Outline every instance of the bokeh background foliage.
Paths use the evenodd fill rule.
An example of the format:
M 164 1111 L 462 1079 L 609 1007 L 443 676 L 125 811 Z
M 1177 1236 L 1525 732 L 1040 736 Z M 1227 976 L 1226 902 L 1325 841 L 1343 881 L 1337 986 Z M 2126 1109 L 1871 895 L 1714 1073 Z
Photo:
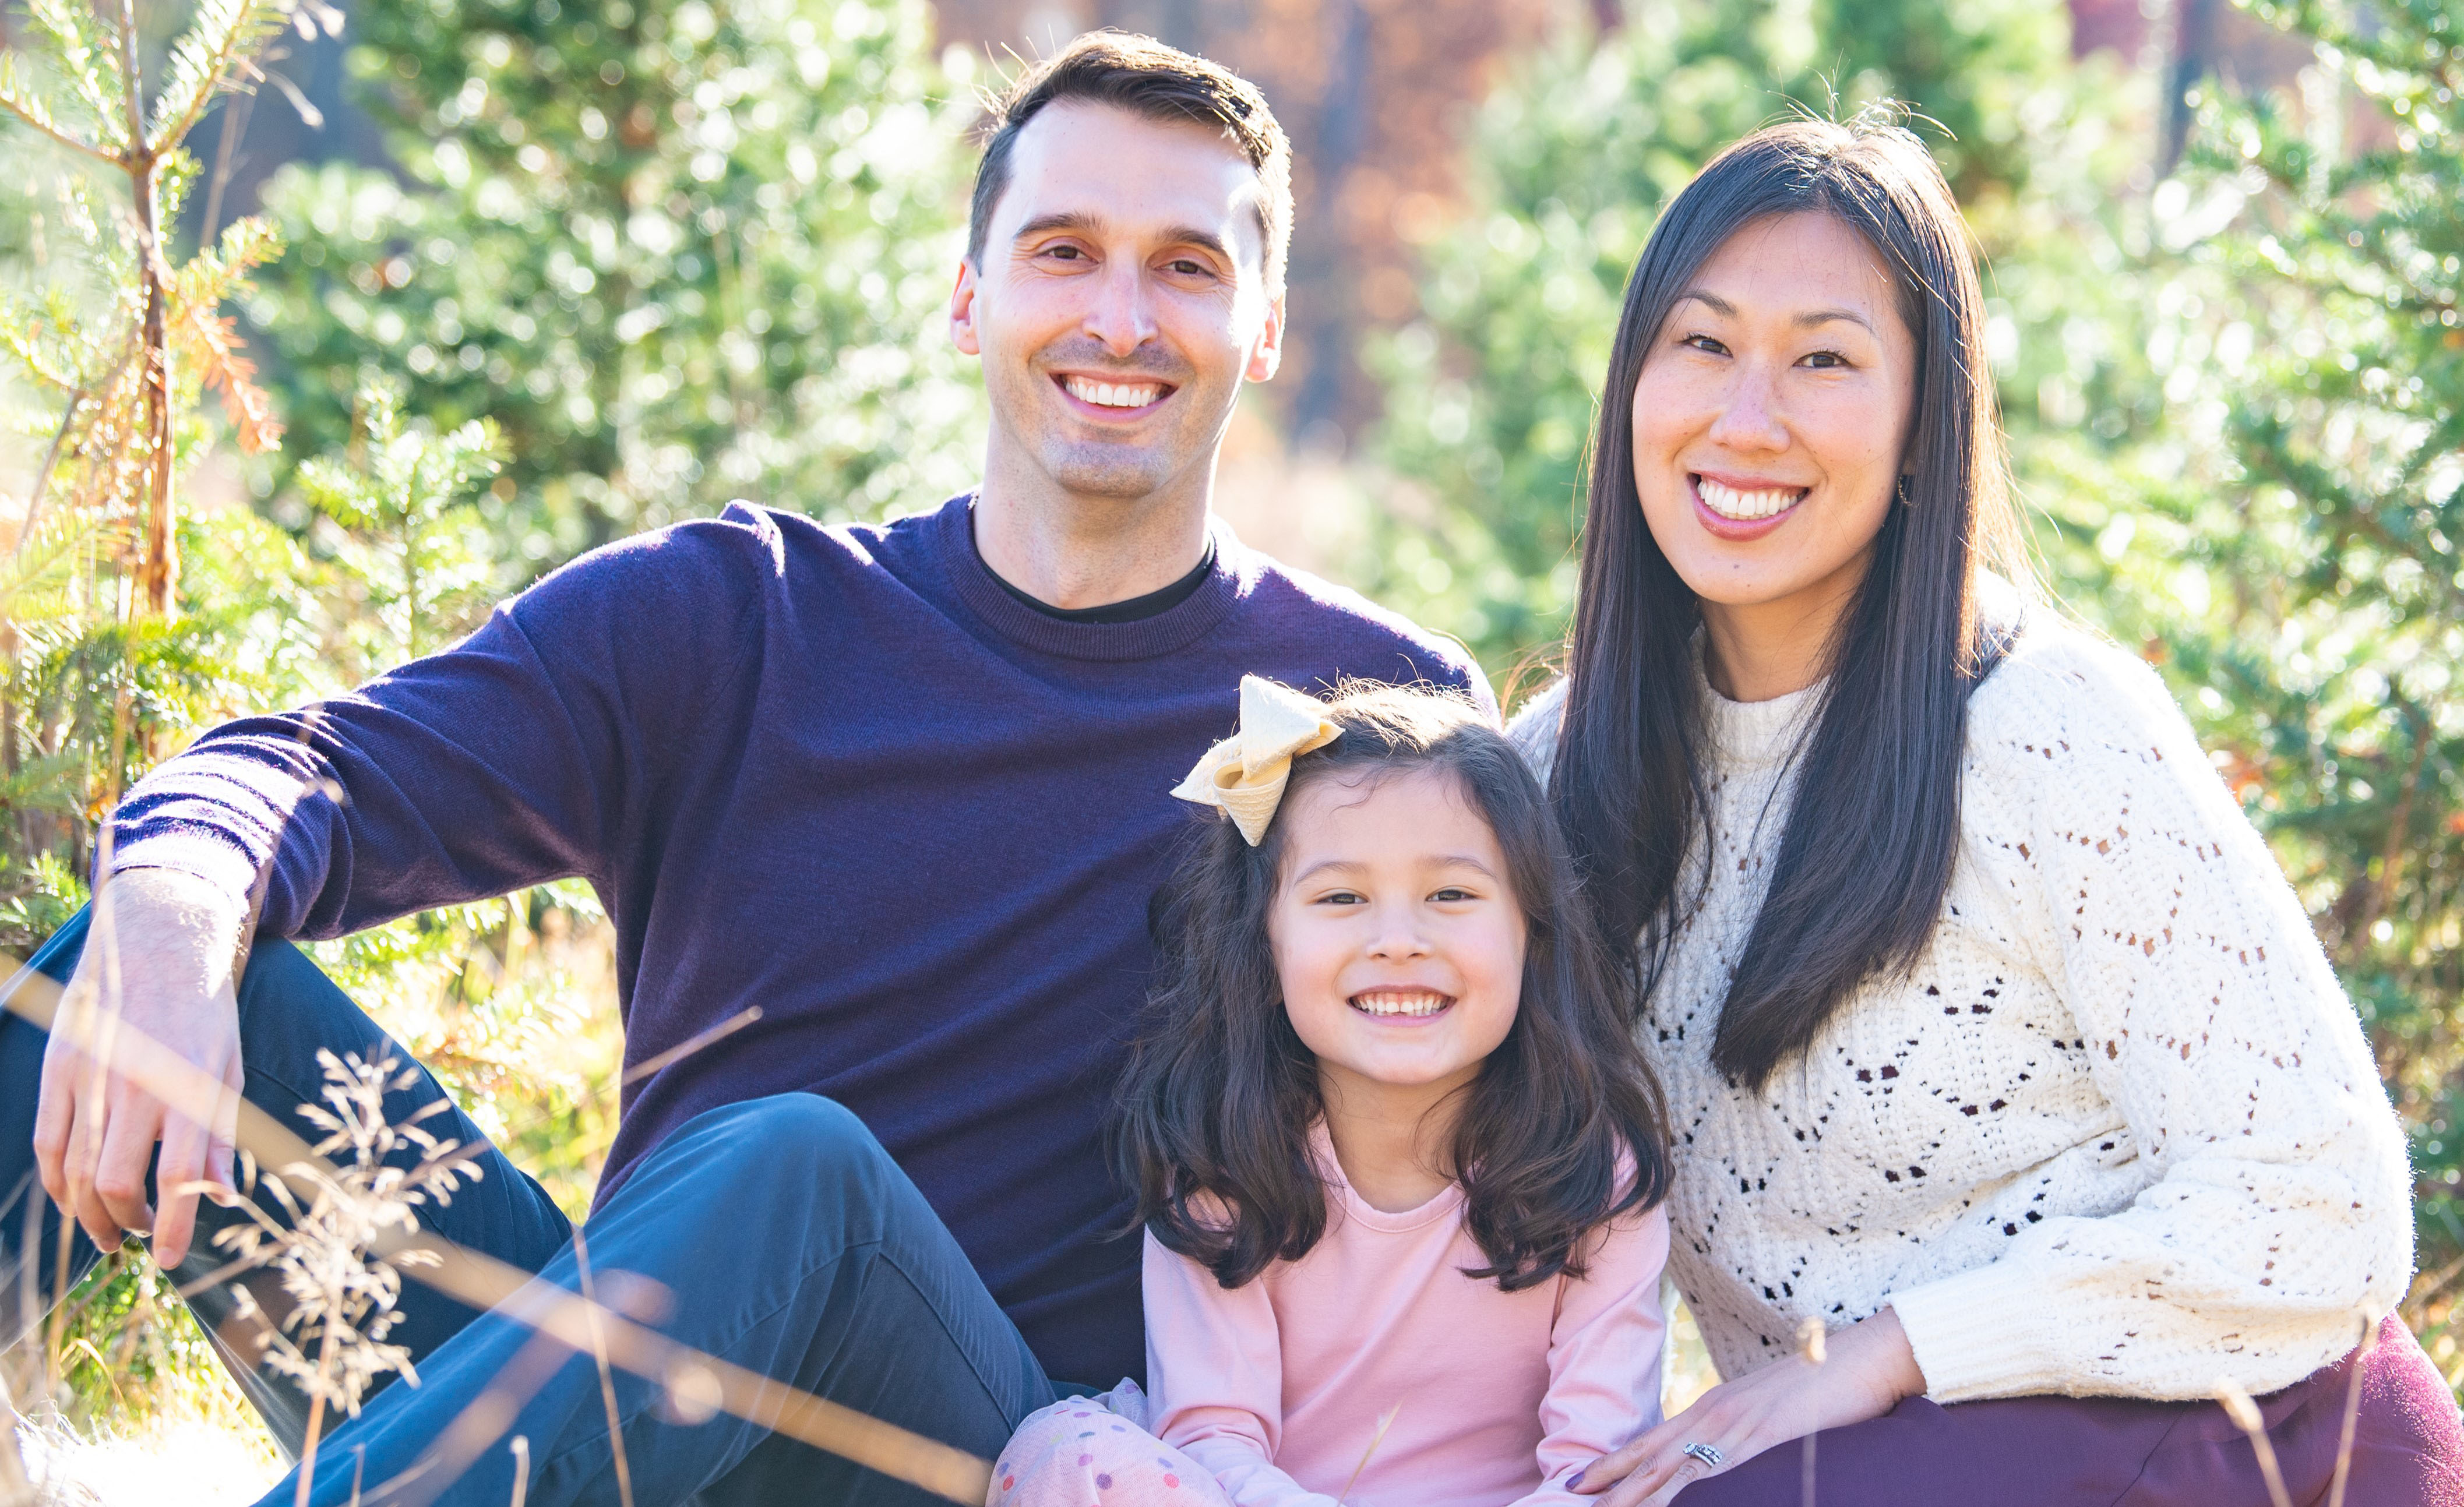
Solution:
M 2066 607 L 2158 663 L 2295 882 L 2363 1015 L 2413 1140 L 2424 1270 L 2407 1312 L 2453 1381 L 2464 1382 L 2453 1303 L 2464 1263 L 2464 611 L 2463 4 L 2257 5 L 2234 20 L 2258 68 L 2188 69 L 2189 31 L 2222 12 L 2192 0 L 2137 55 L 2076 45 L 2104 7 L 2032 0 L 1713 0 L 1703 5 L 1540 3 L 1439 142 L 1453 193 L 1395 208 L 1414 280 L 1356 351 L 1368 415 L 1341 428 L 1267 402 L 1244 411 L 1222 506 L 1251 534 L 1471 644 L 1502 685 L 1546 660 L 1566 621 L 1584 446 L 1623 279 L 1659 208 L 1712 150 L 1775 115 L 1909 101 L 1987 253 L 1994 368 L 2044 573 Z M 0 182 L 0 381 L 11 440 L 0 451 L 0 941 L 22 953 L 82 899 L 98 815 L 135 774 L 222 715 L 331 693 L 464 632 L 490 601 L 596 543 L 748 497 L 837 519 L 912 511 L 967 484 L 978 459 L 980 394 L 939 333 L 970 163 L 963 133 L 997 54 L 943 42 L 982 0 L 385 0 L 352 10 L 336 43 L 294 39 L 293 73 L 340 45 L 363 148 L 285 166 L 240 195 L 211 120 L 165 169 L 174 263 L 241 233 L 251 255 L 203 291 L 266 408 L 230 407 L 196 350 L 176 352 L 177 610 L 149 615 L 133 584 L 143 513 L 70 498 L 59 350 L 107 370 L 132 309 L 127 183 L 18 127 L 8 138 L 24 169 Z M 327 964 L 578 1212 L 612 1131 L 617 1043 L 605 922 L 586 887 L 567 885 L 403 922 L 319 950 Z M 133 1254 L 89 1282 L 60 1352 L 34 1366 L 67 1428 L 125 1430 L 180 1411 L 246 1430 L 195 1337 Z M 1304 46 L 1359 6 L 1258 0 L 1255 31 Z M 26 79 L 73 87 L 30 0 L 5 16 Z M 169 7 L 141 23 L 148 71 L 190 18 Z M 206 223 L 247 197 L 251 229 Z

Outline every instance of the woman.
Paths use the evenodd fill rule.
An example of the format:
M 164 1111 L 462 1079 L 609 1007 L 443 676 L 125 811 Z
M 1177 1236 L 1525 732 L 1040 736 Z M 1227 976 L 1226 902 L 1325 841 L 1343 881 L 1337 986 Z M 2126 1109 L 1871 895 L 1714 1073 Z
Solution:
M 2405 1148 L 2360 1030 L 2291 891 L 2151 671 L 2030 602 L 1982 344 L 1981 293 L 1960 217 L 1936 165 L 1904 129 L 1799 121 L 1756 133 L 1709 165 L 1661 218 L 1628 290 L 1600 414 L 1569 678 L 1519 719 L 1611 934 L 1639 937 L 1640 1037 L 1663 1079 L 1677 1145 L 1671 1266 L 1727 1381 L 1587 1472 L 1581 1489 L 1613 1506 L 1818 1502 L 2266 1503 L 2253 1450 L 2210 1397 L 2221 1377 L 2261 1398 L 2294 1501 L 2325 1498 L 2353 1368 L 2362 1404 L 2348 1501 L 2464 1502 L 2464 1453 L 2452 1399 L 2401 1323 L 2387 1319 L 2365 1359 L 2343 1359 L 2406 1292 L 2412 1250 Z

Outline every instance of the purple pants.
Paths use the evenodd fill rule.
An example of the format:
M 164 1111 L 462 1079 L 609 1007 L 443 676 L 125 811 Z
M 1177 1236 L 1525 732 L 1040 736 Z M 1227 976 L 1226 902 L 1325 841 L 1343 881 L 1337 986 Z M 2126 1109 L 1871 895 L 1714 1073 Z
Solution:
M 2046 1396 L 1941 1406 L 1915 1397 L 1880 1419 L 1816 1435 L 1814 1496 L 1804 1497 L 1801 1445 L 1785 1445 L 1681 1492 L 1676 1507 L 2268 1507 L 2270 1496 L 2250 1440 L 2215 1403 L 2170 1403 Z M 2355 1365 L 2363 1369 L 2360 1412 L 2344 1501 L 2350 1507 L 2464 1507 L 2464 1431 L 2454 1399 L 2408 1329 L 2390 1316 L 2369 1356 L 2348 1358 L 2258 1402 L 2291 1500 L 2298 1507 L 2326 1503 L 2338 1452 L 2343 1409 Z

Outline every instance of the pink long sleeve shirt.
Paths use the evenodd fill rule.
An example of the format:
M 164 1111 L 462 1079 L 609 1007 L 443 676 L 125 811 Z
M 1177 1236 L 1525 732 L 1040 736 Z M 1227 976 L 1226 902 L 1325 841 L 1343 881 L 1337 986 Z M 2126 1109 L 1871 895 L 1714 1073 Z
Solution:
M 1208 1467 L 1239 1507 L 1335 1507 L 1389 1409 L 1400 1409 L 1343 1502 L 1349 1507 L 1573 1507 L 1593 1501 L 1565 1491 L 1568 1478 L 1658 1421 L 1664 1321 L 1658 1290 L 1669 1235 L 1661 1211 L 1628 1216 L 1596 1234 L 1584 1278 L 1559 1278 L 1512 1294 L 1462 1274 L 1487 1263 L 1463 1226 L 1463 1192 L 1455 1185 L 1419 1208 L 1394 1214 L 1371 1209 L 1343 1179 L 1320 1129 L 1318 1143 L 1331 1213 L 1326 1236 L 1300 1261 L 1278 1261 L 1251 1282 L 1225 1291 L 1207 1270 L 1146 1238 L 1143 1276 L 1153 1432 Z

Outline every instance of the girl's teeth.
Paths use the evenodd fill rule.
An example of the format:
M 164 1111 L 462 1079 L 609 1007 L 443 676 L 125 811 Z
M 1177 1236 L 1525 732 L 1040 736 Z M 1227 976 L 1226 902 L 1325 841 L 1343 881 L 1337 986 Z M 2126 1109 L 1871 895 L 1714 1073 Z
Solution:
M 1793 507 L 1803 493 L 1795 490 L 1767 490 L 1745 491 L 1730 488 L 1707 477 L 1696 477 L 1696 485 L 1705 504 L 1721 516 L 1739 521 L 1751 521 L 1772 516 Z
M 1419 1016 L 1432 1015 L 1442 1009 L 1447 1002 L 1446 996 L 1433 993 L 1399 994 L 1379 993 L 1354 996 L 1352 1002 L 1357 1008 L 1372 1015 Z

